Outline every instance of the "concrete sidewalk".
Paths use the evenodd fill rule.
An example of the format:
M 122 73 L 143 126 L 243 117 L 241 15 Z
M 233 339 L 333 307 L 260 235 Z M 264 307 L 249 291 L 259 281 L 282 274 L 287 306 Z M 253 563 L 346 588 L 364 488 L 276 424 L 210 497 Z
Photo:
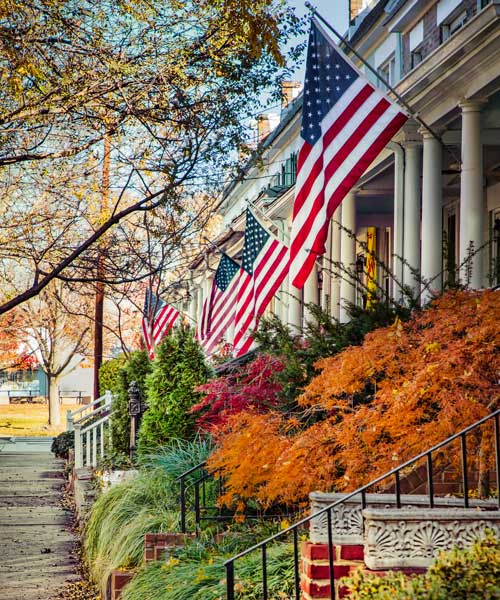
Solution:
M 56 460 L 50 452 L 51 438 L 2 438 L 0 444 L 0 600 L 50 600 L 67 581 L 77 580 L 76 561 L 72 553 L 75 540 L 69 529 L 72 515 L 58 504 L 60 491 L 64 483 L 62 476 L 63 461 Z

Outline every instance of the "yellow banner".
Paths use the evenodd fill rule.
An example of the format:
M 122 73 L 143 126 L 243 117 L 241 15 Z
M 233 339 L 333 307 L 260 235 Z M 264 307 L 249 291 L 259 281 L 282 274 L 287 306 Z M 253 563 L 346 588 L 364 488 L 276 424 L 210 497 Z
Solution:
M 367 297 L 366 308 L 372 307 L 376 300 L 377 284 L 376 261 L 376 227 L 367 227 L 367 246 L 366 269 L 366 285 Z

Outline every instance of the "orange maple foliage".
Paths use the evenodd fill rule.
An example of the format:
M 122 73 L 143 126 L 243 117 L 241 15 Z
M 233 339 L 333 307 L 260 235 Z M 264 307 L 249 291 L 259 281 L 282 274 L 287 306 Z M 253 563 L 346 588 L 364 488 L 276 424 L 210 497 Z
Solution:
M 308 427 L 298 427 L 284 416 L 274 413 L 258 416 L 244 413 L 235 417 L 210 460 L 211 466 L 222 470 L 228 485 L 227 492 L 222 500 L 225 504 L 256 498 L 265 505 L 277 502 L 293 503 L 305 499 L 311 490 L 351 490 L 386 472 L 498 408 L 500 394 L 500 293 L 493 291 L 474 292 L 461 290 L 449 292 L 435 301 L 431 307 L 418 313 L 407 323 L 396 322 L 392 327 L 378 329 L 367 335 L 362 346 L 351 347 L 332 357 L 319 360 L 315 366 L 321 371 L 307 387 L 299 400 L 301 406 L 311 411 L 324 411 L 326 418 Z M 482 436 L 470 436 L 468 447 L 486 469 L 492 460 L 491 431 L 486 427 Z M 450 452 L 440 454 L 440 460 L 452 465 L 458 456 L 451 456 Z
M 20 331 L 21 320 L 17 312 L 13 311 L 0 317 L 0 371 L 36 368 L 37 364 L 36 358 L 27 352 L 23 347 L 24 336 Z

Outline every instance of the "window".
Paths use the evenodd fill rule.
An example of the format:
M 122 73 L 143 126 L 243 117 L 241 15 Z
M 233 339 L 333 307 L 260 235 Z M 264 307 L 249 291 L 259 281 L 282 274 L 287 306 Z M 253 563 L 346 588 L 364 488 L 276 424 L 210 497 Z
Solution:
M 395 75 L 396 73 L 395 54 L 392 54 L 386 61 L 379 66 L 377 70 L 381 77 L 386 81 L 392 86 L 395 83 L 396 79 Z M 381 88 L 386 87 L 383 82 L 379 79 L 377 82 L 377 86 Z
M 412 69 L 422 62 L 423 58 L 421 49 L 414 50 L 416 51 L 411 52 L 411 67 Z
M 466 10 L 462 10 L 457 16 L 452 17 L 441 25 L 441 42 L 444 42 L 463 26 L 466 22 L 468 17 Z

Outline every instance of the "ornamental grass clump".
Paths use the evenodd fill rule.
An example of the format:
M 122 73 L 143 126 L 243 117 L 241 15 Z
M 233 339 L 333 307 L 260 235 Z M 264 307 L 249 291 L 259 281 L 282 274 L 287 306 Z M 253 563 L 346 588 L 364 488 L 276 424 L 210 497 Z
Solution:
M 180 517 L 178 509 L 178 499 L 179 487 L 175 479 L 183 472 L 206 458 L 210 447 L 207 441 L 196 440 L 192 442 L 174 440 L 169 446 L 161 449 L 156 455 L 144 458 L 144 463 L 136 477 L 128 481 L 113 487 L 101 495 L 94 504 L 84 532 L 84 554 L 92 578 L 104 592 L 112 570 L 120 568 L 136 568 L 142 563 L 145 534 L 178 531 Z
M 200 557 L 196 556 L 196 548 L 187 548 L 173 555 L 165 562 L 156 562 L 146 565 L 124 589 L 121 596 L 122 600 L 204 600 L 224 598 L 226 594 L 226 576 L 223 564 L 230 554 L 221 554 L 216 548 L 211 552 L 206 550 Z M 268 549 L 267 560 L 267 575 L 268 595 L 270 599 L 283 599 L 293 597 L 294 584 L 293 549 L 292 544 L 278 544 Z M 235 595 L 236 599 L 260 600 L 263 596 L 261 553 L 257 552 L 249 554 L 237 563 L 235 573 Z

